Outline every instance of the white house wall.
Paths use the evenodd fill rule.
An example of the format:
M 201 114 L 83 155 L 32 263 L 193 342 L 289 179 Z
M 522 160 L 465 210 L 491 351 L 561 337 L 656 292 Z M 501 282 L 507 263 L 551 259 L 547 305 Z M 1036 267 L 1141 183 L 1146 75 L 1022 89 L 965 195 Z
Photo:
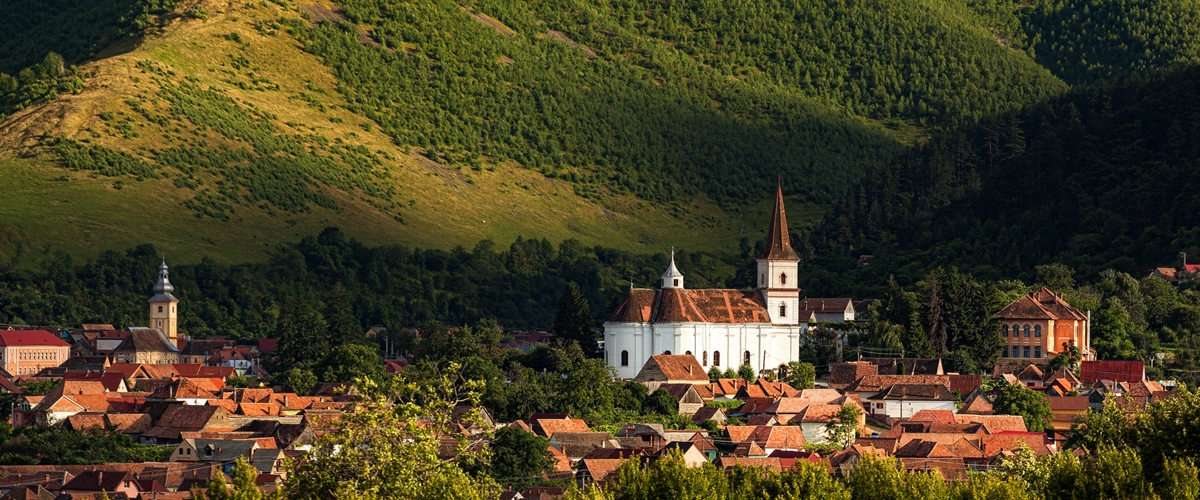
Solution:
M 606 360 L 616 371 L 619 378 L 630 379 L 635 377 L 652 354 L 684 354 L 690 352 L 706 370 L 713 367 L 713 352 L 721 352 L 721 370 L 740 367 L 745 351 L 750 351 L 750 362 L 757 370 L 772 369 L 792 361 L 798 361 L 801 337 L 804 332 L 803 325 L 774 325 L 767 323 L 730 324 L 726 323 L 605 323 L 605 340 Z M 628 351 L 629 365 L 621 366 L 621 351 Z
M 908 418 L 917 412 L 924 410 L 948 410 L 955 413 L 957 409 L 954 401 L 882 401 L 885 407 L 881 409 L 876 406 L 880 401 L 869 401 L 871 407 L 869 411 L 870 414 L 878 414 L 885 413 L 892 418 Z

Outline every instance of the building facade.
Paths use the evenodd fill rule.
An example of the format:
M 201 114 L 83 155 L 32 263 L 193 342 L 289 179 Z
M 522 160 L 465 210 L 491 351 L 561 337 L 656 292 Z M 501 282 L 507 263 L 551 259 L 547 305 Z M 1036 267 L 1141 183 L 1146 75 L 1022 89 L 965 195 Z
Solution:
M 43 330 L 6 330 L 0 332 L 0 360 L 3 364 L 4 370 L 13 376 L 34 375 L 46 368 L 54 368 L 59 366 L 70 357 L 70 344 L 50 332 Z
M 1000 360 L 1040 363 L 1059 355 L 1069 346 L 1073 346 L 1079 350 L 1083 360 L 1095 360 L 1095 354 L 1090 347 L 1090 312 L 1084 313 L 1073 307 L 1052 291 L 1044 287 L 1019 298 L 992 317 L 1000 321 L 1004 344 Z
M 168 267 L 164 259 L 159 270 L 159 279 L 153 290 L 154 294 L 149 300 L 149 315 L 150 323 L 149 328 L 161 331 L 174 348 L 178 346 L 177 317 L 177 310 L 178 300 L 172 294 L 174 287 L 169 281 Z
M 771 370 L 798 360 L 802 341 L 807 332 L 808 319 L 800 314 L 800 289 L 796 281 L 799 259 L 790 243 L 781 189 L 777 188 L 775 204 L 764 250 L 756 258 L 759 277 L 757 289 L 751 290 L 721 289 L 687 289 L 673 257 L 658 289 L 632 288 L 604 325 L 605 358 L 621 378 L 633 379 L 653 354 L 684 354 L 694 356 L 704 371 L 713 367 L 737 369 L 741 364 L 749 364 L 756 370 Z

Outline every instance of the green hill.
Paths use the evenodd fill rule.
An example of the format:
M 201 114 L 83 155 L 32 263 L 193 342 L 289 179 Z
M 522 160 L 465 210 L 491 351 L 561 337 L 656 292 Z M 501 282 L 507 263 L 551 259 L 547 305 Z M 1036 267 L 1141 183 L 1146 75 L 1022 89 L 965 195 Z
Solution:
M 1022 112 L 987 120 L 978 125 L 941 134 L 889 166 L 875 172 L 832 209 L 823 223 L 813 230 L 813 240 L 822 255 L 812 272 L 829 294 L 850 287 L 882 287 L 891 273 L 904 283 L 938 265 L 955 266 L 992 279 L 1014 275 L 1032 279 L 1037 265 L 1062 262 L 1088 278 L 1107 268 L 1142 275 L 1151 267 L 1177 265 L 1181 250 L 1193 261 L 1200 250 L 1200 186 L 1196 179 L 1200 161 L 1196 124 L 1200 118 L 1200 66 L 1088 86 Z M 875 255 L 869 267 L 853 264 L 860 254 Z M 833 280 L 824 274 L 837 269 L 850 273 Z
M 1063 92 L 1066 86 L 1023 53 L 1006 48 L 966 4 L 887 1 L 798 5 L 752 2 L 745 5 L 494 1 L 477 3 L 419 2 L 278 3 L 213 0 L 174 2 L 114 0 L 85 7 L 31 2 L 6 5 L 9 54 L 1 63 L 14 76 L 0 81 L 0 180 L 13 188 L 0 192 L 0 247 L 11 256 L 50 244 L 88 256 L 149 241 L 187 260 L 212 252 L 229 260 L 261 258 L 272 245 L 335 224 L 366 243 L 397 242 L 441 249 L 490 237 L 503 242 L 523 235 L 601 243 L 626 249 L 661 250 L 670 245 L 723 249 L 760 234 L 767 192 L 779 173 L 791 198 L 797 226 L 818 219 L 822 205 L 932 128 L 989 115 Z M 13 68 L 43 59 L 37 48 L 64 54 L 19 72 Z

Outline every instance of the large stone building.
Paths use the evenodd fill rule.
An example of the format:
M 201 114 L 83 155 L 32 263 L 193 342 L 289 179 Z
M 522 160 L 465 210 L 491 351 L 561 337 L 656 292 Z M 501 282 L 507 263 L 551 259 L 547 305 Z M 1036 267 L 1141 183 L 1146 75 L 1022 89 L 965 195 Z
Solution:
M 721 289 L 687 289 L 684 285 L 684 276 L 677 268 L 673 257 L 658 289 L 631 288 L 625 300 L 618 306 L 604 326 L 606 360 L 621 378 L 633 379 L 653 354 L 684 354 L 694 356 L 705 371 L 714 366 L 723 369 L 749 363 L 756 370 L 774 369 L 789 362 L 798 360 L 802 336 L 806 334 L 808 318 L 800 315 L 800 290 L 796 282 L 799 259 L 790 243 L 781 189 L 777 189 L 774 209 L 764 249 L 757 258 L 759 279 L 757 290 Z
M 1015 361 L 1039 363 L 1059 355 L 1066 346 L 1072 345 L 1079 349 L 1083 360 L 1095 360 L 1095 354 L 1090 347 L 1090 313 L 1084 313 L 1073 307 L 1049 289 L 1043 288 L 1023 296 L 1010 304 L 993 316 L 1001 323 L 1004 344 L 1000 359 L 1002 363 Z
M 50 332 L 43 330 L 6 330 L 0 332 L 0 362 L 6 372 L 14 376 L 25 375 L 34 375 L 46 368 L 54 368 L 59 366 L 70 357 L 70 344 Z
M 150 327 L 130 327 L 128 334 L 112 352 L 112 363 L 163 364 L 180 363 L 180 353 L 178 348 L 177 313 L 178 300 L 172 294 L 174 287 L 169 281 L 168 267 L 164 260 L 159 269 L 159 278 L 153 289 L 154 294 L 149 300 L 149 315 Z

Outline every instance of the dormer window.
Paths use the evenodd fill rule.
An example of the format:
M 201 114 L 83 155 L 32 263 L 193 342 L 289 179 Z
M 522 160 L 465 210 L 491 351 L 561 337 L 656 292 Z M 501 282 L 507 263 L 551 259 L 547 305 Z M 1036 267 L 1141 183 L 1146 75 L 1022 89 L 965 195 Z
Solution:
M 780 276 L 780 284 L 782 285 L 786 285 L 787 283 L 787 277 L 786 273 L 781 273 Z

